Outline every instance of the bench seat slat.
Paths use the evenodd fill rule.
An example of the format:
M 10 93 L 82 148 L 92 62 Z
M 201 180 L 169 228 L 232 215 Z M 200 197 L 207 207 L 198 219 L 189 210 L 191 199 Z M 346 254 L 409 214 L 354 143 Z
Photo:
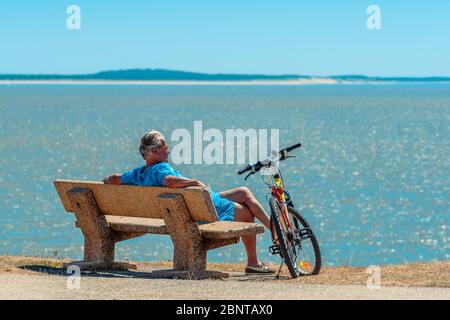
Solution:
M 265 228 L 261 225 L 256 223 L 249 223 L 225 221 L 220 221 L 211 223 L 199 225 L 199 228 L 204 238 L 219 239 L 227 239 L 263 233 Z M 108 224 L 112 230 L 123 232 L 151 233 L 169 235 L 168 229 L 163 219 L 142 218 L 119 216 L 105 215 Z
M 201 230 L 203 237 L 207 238 L 220 239 L 225 239 L 234 238 L 256 234 L 264 232 L 264 226 L 256 223 L 237 222 L 231 221 L 219 221 L 206 224 L 199 225 L 199 229 Z
M 163 219 L 147 218 L 142 218 L 119 216 L 105 215 L 108 224 L 112 230 L 123 232 L 151 233 L 158 234 L 162 234 L 169 235 L 168 229 Z

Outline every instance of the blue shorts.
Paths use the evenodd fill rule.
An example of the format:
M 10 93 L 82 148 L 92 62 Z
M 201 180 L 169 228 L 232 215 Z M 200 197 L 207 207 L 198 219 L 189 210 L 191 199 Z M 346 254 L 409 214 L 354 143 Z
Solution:
M 219 193 L 211 192 L 211 195 L 213 203 L 218 215 L 218 220 L 221 221 L 234 221 L 235 203 L 232 201 L 222 197 Z

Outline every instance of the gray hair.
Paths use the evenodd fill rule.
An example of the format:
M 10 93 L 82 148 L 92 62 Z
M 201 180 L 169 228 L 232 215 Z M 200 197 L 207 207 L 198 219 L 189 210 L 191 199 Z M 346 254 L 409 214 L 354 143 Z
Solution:
M 161 132 L 151 129 L 150 129 L 141 137 L 140 148 L 139 146 L 139 151 L 141 155 L 144 159 L 145 160 L 147 155 L 151 150 L 152 148 L 156 148 L 161 146 L 162 144 L 162 140 L 166 138 L 164 136 Z

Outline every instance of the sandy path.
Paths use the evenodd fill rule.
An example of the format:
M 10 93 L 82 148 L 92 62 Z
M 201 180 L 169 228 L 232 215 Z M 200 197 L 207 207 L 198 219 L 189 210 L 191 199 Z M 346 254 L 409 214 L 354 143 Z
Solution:
M 82 276 L 80 280 L 80 289 L 68 289 L 67 283 L 73 284 L 68 277 L 55 275 L 23 274 L 0 274 L 0 299 L 221 299 L 299 299 L 303 300 L 316 299 L 450 299 L 450 288 L 381 287 L 381 289 L 369 289 L 365 286 L 347 285 L 314 285 L 284 282 L 262 281 L 240 281 L 235 279 L 223 280 L 190 281 L 182 280 L 131 278 L 105 278 Z

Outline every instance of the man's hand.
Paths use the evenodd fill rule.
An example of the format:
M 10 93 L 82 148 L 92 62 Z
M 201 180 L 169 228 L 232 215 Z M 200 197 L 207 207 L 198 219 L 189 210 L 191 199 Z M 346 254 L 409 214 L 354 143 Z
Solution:
M 207 187 L 203 182 L 196 180 L 195 181 L 195 186 L 202 187 Z
M 106 184 L 113 184 L 118 185 L 122 184 L 121 181 L 121 174 L 119 174 L 115 173 L 115 174 L 110 175 L 103 179 L 103 182 Z
M 202 187 L 206 187 L 206 185 L 198 180 L 172 176 L 166 176 L 164 180 L 164 185 L 165 185 L 170 188 L 184 188 L 193 186 Z

